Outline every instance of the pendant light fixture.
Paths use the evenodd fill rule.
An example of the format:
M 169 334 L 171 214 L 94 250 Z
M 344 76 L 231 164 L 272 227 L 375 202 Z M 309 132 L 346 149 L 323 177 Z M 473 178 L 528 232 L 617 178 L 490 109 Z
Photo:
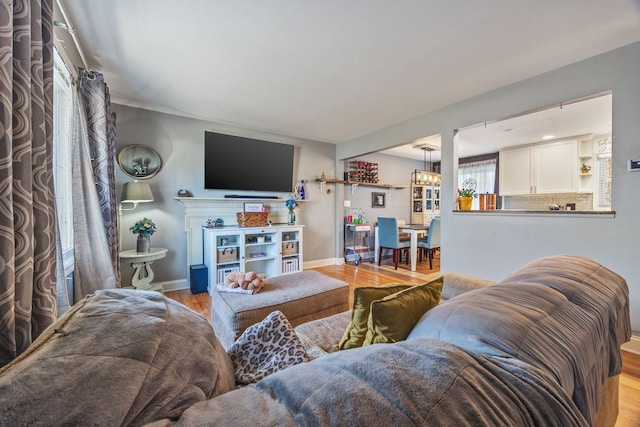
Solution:
M 419 146 L 414 148 L 419 148 L 423 151 L 424 163 L 422 171 L 416 169 L 412 174 L 411 180 L 413 184 L 420 185 L 440 185 L 441 180 L 440 175 L 432 171 L 432 154 L 433 148 L 425 146 Z M 426 156 L 427 150 L 429 153 L 429 168 L 427 168 L 427 161 Z

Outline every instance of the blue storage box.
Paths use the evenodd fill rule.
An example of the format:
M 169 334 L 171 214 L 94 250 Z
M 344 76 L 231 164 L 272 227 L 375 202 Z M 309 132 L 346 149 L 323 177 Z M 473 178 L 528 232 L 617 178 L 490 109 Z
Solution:
M 208 282 L 208 270 L 206 265 L 202 264 L 195 265 L 190 265 L 190 287 L 192 294 L 196 294 L 200 293 L 207 292 Z

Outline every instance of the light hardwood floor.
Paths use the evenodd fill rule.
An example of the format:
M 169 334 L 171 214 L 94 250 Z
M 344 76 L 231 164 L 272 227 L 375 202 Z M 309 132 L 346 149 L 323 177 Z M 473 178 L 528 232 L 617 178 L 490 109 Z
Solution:
M 393 282 L 420 283 L 438 277 L 440 268 L 439 257 L 435 257 L 434 261 L 433 270 L 429 269 L 428 262 L 419 263 L 416 272 L 411 272 L 407 265 L 402 264 L 395 271 L 389 260 L 384 260 L 381 267 L 365 261 L 358 266 L 348 264 L 315 268 L 315 270 L 327 275 L 349 283 L 351 288 L 363 286 L 376 286 Z M 623 371 L 620 378 L 619 397 L 619 415 L 615 427 L 640 427 L 640 356 L 623 351 Z M 188 290 L 166 292 L 165 295 L 185 305 L 204 316 L 210 323 L 211 298 L 207 293 L 193 294 Z

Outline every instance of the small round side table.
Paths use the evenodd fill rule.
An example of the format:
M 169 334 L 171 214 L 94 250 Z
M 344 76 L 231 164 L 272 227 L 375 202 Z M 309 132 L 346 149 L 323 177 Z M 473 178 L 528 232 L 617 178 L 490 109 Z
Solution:
M 138 290 L 151 290 L 163 292 L 162 285 L 151 285 L 154 275 L 150 265 L 156 260 L 161 259 L 165 257 L 169 249 L 163 248 L 151 248 L 149 252 L 138 252 L 134 249 L 121 252 L 119 256 L 122 263 L 130 263 L 134 271 L 131 278 L 131 284 Z

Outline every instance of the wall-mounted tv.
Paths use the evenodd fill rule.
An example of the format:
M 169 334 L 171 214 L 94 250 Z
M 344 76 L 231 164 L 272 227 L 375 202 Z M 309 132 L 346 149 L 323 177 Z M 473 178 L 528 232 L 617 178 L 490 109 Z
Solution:
M 283 192 L 291 192 L 293 187 L 294 146 L 290 145 L 205 131 L 204 162 L 205 178 L 204 189 L 256 191 Z

